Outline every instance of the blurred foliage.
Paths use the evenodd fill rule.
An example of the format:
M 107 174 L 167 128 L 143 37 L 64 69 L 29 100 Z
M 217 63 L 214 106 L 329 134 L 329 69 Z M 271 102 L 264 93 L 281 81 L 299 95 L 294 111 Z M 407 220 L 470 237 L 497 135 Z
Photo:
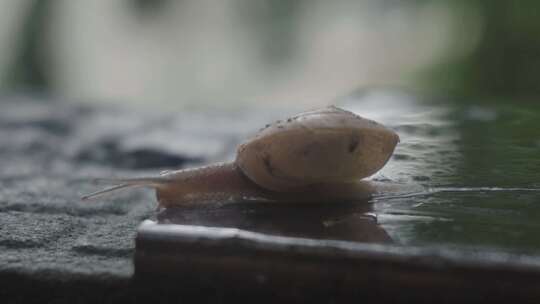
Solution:
M 433 68 L 429 76 L 429 83 L 435 88 L 449 90 L 471 97 L 497 98 L 502 99 L 515 97 L 520 98 L 533 98 L 540 95 L 540 20 L 537 15 L 540 10 L 540 2 L 533 0 L 512 1 L 500 0 L 473 0 L 469 1 L 450 1 L 457 5 L 465 4 L 477 7 L 481 15 L 483 32 L 478 45 L 471 54 L 457 61 L 447 62 Z M 466 36 L 467 31 L 460 34 Z
M 478 44 L 472 52 L 457 59 L 447 61 L 430 68 L 427 77 L 422 77 L 422 82 L 437 92 L 448 91 L 469 97 L 485 97 L 502 99 L 509 98 L 533 98 L 540 95 L 540 19 L 536 16 L 540 8 L 540 2 L 533 0 L 510 1 L 504 0 L 441 0 L 453 6 L 473 7 L 480 13 L 482 30 L 482 35 Z M 22 31 L 23 39 L 9 73 L 4 83 L 6 87 L 15 88 L 36 89 L 46 91 L 50 87 L 49 70 L 40 47 L 47 25 L 48 11 L 53 3 L 49 0 L 36 0 L 32 4 Z M 263 52 L 269 61 L 278 62 L 294 53 L 295 37 L 294 32 L 296 19 L 300 7 L 307 4 L 302 1 L 254 1 L 235 8 L 243 15 L 250 15 L 260 25 L 249 29 L 263 34 L 258 36 L 267 37 Z M 167 8 L 171 0 L 131 0 L 129 3 L 134 13 L 146 19 Z M 249 7 L 263 5 L 270 9 L 264 10 L 254 10 Z M 459 35 L 466 38 L 469 33 L 465 31 Z M 252 12 L 265 12 L 262 15 Z
M 47 25 L 47 19 L 51 1 L 49 0 L 34 0 L 23 26 L 21 35 L 22 37 L 17 54 L 9 70 L 7 79 L 4 81 L 6 87 L 17 89 L 47 91 L 49 87 L 49 80 L 47 76 L 47 62 L 44 57 L 41 46 L 42 42 L 42 38 Z
M 263 1 L 254 1 L 243 3 L 237 8 L 247 21 L 252 21 L 245 25 L 254 24 L 258 26 L 250 26 L 250 30 L 253 31 L 254 36 L 265 40 L 261 44 L 261 52 L 263 60 L 273 64 L 284 64 L 301 54 L 295 54 L 296 46 L 296 36 L 297 24 L 302 6 L 307 4 L 303 1 L 291 1 L 283 0 L 273 1 L 265 0 Z M 257 9 L 256 6 L 263 6 L 267 9 Z
M 169 3 L 170 5 L 171 0 L 130 0 L 129 4 L 132 10 L 133 9 L 134 13 L 138 15 L 142 19 L 148 19 L 158 15 L 158 13 L 168 8 Z
M 478 191 L 470 191 L 438 193 L 431 197 L 419 198 L 414 202 L 417 207 L 413 211 L 440 215 L 440 219 L 428 222 L 419 222 L 415 224 L 412 232 L 415 242 L 426 243 L 442 243 L 453 246 L 460 245 L 496 247 L 521 253 L 540 254 L 540 239 L 537 232 L 540 228 L 539 179 L 540 160 L 537 156 L 540 149 L 540 134 L 538 126 L 540 119 L 540 103 L 522 103 L 518 107 L 506 100 L 501 102 L 492 100 L 483 106 L 466 104 L 457 105 L 450 118 L 458 127 L 460 139 L 455 141 L 462 156 L 455 172 L 448 181 L 450 186 L 471 188 L 478 187 L 500 187 L 508 189 L 533 189 L 518 191 Z

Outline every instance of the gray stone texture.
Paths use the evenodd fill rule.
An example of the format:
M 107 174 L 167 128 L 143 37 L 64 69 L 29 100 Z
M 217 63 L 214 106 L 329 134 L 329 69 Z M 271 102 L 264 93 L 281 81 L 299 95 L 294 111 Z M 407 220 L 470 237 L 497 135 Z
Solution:
M 127 283 L 133 274 L 134 239 L 137 227 L 141 221 L 155 216 L 156 205 L 152 190 L 132 189 L 89 201 L 80 201 L 80 195 L 96 191 L 106 185 L 94 182 L 95 178 L 129 177 L 155 175 L 162 170 L 179 168 L 232 158 L 235 147 L 240 139 L 256 129 L 253 125 L 266 118 L 253 118 L 237 112 L 217 115 L 202 112 L 178 113 L 165 113 L 157 111 L 137 111 L 100 106 L 76 105 L 24 96 L 13 96 L 0 98 L 0 280 L 10 283 L 0 289 L 0 296 L 12 297 L 16 290 L 35 289 L 34 281 L 47 282 L 48 286 L 54 282 L 75 282 L 86 280 L 108 286 Z M 63 287 L 57 290 L 60 295 Z

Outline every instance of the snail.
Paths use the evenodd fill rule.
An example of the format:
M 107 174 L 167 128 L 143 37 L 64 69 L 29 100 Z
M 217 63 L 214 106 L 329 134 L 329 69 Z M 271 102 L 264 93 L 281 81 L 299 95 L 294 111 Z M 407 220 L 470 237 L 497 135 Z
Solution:
M 215 164 L 202 167 L 168 172 L 156 177 L 123 179 L 115 180 L 116 186 L 84 196 L 83 200 L 93 198 L 109 192 L 128 187 L 142 186 L 155 188 L 159 207 L 166 208 L 201 202 L 238 201 L 291 201 L 300 202 L 347 201 L 364 199 L 374 192 L 373 185 L 360 180 L 372 175 L 383 167 L 389 159 L 399 141 L 399 136 L 393 131 L 378 123 L 337 107 L 331 106 L 322 109 L 301 113 L 293 117 L 273 123 L 260 130 L 254 137 L 238 146 L 236 158 L 233 162 Z

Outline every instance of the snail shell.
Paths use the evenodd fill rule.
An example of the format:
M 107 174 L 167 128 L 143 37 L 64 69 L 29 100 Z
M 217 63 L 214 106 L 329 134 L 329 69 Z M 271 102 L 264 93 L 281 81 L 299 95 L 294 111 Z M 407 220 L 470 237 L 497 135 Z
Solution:
M 300 114 L 267 126 L 252 138 L 239 146 L 236 159 L 231 163 L 218 164 L 197 168 L 172 171 L 157 177 L 114 180 L 117 186 L 84 196 L 83 199 L 88 199 L 119 189 L 134 186 L 149 186 L 155 188 L 160 207 L 171 207 L 190 203 L 224 201 L 252 200 L 279 201 L 327 201 L 363 199 L 374 191 L 369 184 L 363 183 L 360 179 L 370 176 L 382 168 L 391 156 L 400 138 L 396 133 L 380 124 L 334 106 Z
M 380 124 L 336 107 L 329 107 L 324 109 L 303 113 L 283 121 L 279 121 L 263 129 L 254 138 L 239 146 L 237 154 L 236 162 L 244 174 L 257 184 L 264 188 L 276 191 L 290 191 L 310 184 L 352 182 L 372 175 L 384 166 L 392 154 L 399 140 L 397 134 Z

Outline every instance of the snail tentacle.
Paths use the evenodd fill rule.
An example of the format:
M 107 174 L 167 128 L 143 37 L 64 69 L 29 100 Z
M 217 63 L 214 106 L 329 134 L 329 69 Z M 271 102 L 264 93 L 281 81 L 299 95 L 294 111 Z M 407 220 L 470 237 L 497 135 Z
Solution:
M 108 179 L 96 179 L 99 181 L 110 183 L 116 185 L 88 194 L 81 196 L 81 200 L 87 200 L 94 199 L 111 192 L 126 188 L 139 187 L 152 187 L 156 188 L 168 182 L 168 179 L 161 177 L 146 177 L 142 178 L 130 178 Z

